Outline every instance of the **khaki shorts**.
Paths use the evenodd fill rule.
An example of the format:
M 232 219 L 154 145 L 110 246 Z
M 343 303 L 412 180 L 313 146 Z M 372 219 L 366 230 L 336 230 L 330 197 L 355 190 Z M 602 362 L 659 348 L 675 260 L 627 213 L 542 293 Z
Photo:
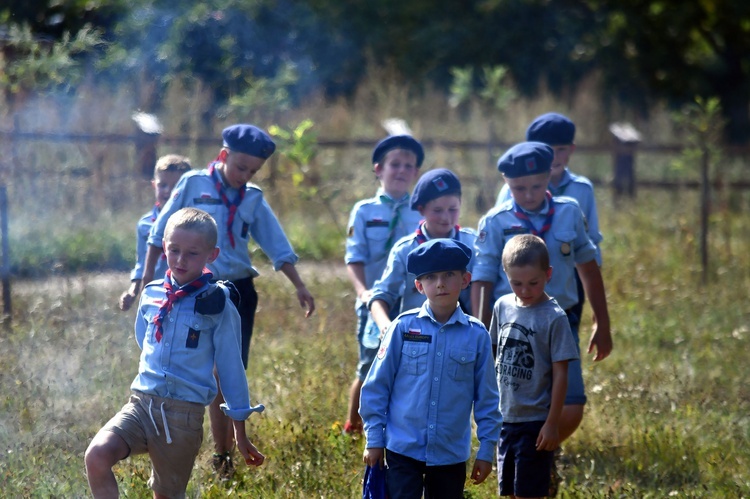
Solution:
M 151 461 L 151 476 L 147 484 L 154 492 L 171 497 L 184 497 L 193 466 L 203 440 L 203 422 L 205 407 L 201 404 L 154 396 L 133 391 L 129 401 L 102 429 L 116 434 L 125 440 L 130 449 L 131 455 L 148 453 Z M 169 435 L 171 443 L 166 442 Z

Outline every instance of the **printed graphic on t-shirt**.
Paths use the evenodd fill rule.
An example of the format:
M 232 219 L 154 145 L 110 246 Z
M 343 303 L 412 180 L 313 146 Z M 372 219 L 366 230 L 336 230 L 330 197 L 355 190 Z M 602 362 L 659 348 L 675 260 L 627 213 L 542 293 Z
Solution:
M 500 329 L 501 351 L 500 359 L 497 368 L 501 384 L 516 391 L 522 382 L 531 380 L 534 366 L 534 353 L 528 338 L 536 333 L 521 325 L 514 323 L 507 323 L 502 325 Z

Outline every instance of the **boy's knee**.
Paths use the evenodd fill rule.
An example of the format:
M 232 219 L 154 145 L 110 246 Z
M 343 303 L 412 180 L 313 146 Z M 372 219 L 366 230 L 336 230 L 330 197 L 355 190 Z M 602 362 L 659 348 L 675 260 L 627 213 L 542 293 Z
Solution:
M 110 470 L 117 462 L 127 457 L 130 451 L 129 447 L 119 435 L 108 432 L 104 432 L 110 434 L 106 435 L 100 433 L 92 440 L 85 452 L 84 457 L 85 466 L 88 473 L 97 473 Z

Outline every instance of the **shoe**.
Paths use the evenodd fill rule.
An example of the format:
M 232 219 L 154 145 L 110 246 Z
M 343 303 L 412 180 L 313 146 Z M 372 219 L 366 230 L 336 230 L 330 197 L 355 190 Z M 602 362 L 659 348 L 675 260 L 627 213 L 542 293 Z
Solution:
M 553 455 L 552 464 L 550 470 L 550 484 L 548 492 L 548 497 L 556 497 L 562 477 L 559 471 L 558 466 L 561 452 L 561 448 L 559 447 L 553 451 Z
M 363 432 L 363 426 L 361 421 L 355 424 L 353 424 L 349 419 L 345 423 L 343 431 L 344 434 L 352 436 L 355 435 L 361 435 Z
M 231 455 L 231 452 L 227 452 L 223 454 L 214 453 L 213 458 L 213 467 L 221 481 L 227 481 L 231 479 L 235 473 L 235 469 Z

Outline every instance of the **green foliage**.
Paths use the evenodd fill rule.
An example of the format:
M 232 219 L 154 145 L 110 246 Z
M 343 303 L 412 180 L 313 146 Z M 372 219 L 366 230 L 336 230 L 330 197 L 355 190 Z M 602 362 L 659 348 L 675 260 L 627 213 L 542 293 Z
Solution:
M 5 50 L 13 55 L 11 59 L 0 58 L 0 85 L 5 86 L 7 91 L 13 94 L 23 92 L 37 91 L 60 87 L 69 88 L 80 82 L 84 75 L 84 64 L 80 56 L 91 52 L 104 45 L 101 31 L 87 25 L 72 35 L 68 32 L 64 33 L 59 41 L 42 41 L 34 35 L 28 25 L 11 25 L 5 45 Z
M 463 68 L 451 67 L 451 73 L 453 80 L 450 86 L 451 97 L 448 102 L 453 108 L 475 97 L 477 97 L 490 106 L 489 115 L 497 111 L 502 112 L 506 110 L 508 106 L 517 96 L 515 91 L 507 80 L 508 74 L 508 68 L 503 66 L 490 66 L 486 65 L 481 68 L 482 72 L 478 86 L 474 82 L 474 68 L 470 66 Z

